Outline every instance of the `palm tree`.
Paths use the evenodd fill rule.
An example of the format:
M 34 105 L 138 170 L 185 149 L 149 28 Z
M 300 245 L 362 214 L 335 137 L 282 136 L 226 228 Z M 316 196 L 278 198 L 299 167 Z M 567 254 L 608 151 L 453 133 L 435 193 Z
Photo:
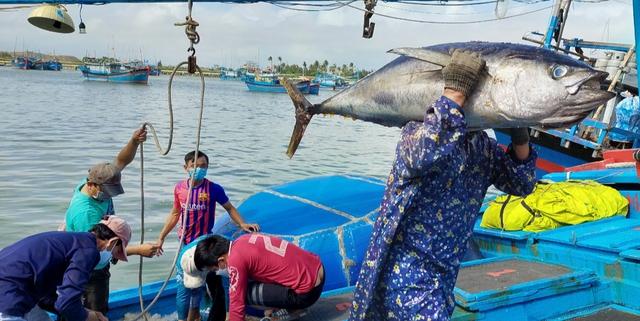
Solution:
M 273 59 L 271 55 L 270 57 L 269 55 L 268 60 L 270 64 L 271 71 L 273 72 L 273 67 L 272 63 Z
M 304 77 L 306 69 L 307 69 L 307 65 L 306 61 L 303 61 L 303 77 Z
M 324 60 L 322 65 L 326 73 L 327 71 L 328 73 L 328 69 L 329 63 L 327 60 Z

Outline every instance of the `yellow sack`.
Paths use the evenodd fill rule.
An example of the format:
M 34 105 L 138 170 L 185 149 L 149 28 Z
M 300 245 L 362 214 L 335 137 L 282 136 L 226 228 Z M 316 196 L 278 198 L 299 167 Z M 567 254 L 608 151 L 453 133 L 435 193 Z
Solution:
M 509 231 L 521 230 L 535 232 L 553 229 L 561 226 L 579 224 L 584 222 L 597 220 L 616 215 L 626 215 L 628 208 L 628 200 L 615 189 L 593 181 L 583 180 L 585 181 L 571 181 L 552 183 L 538 183 L 533 193 L 524 198 L 510 195 L 506 195 L 496 198 L 484 213 L 480 227 L 503 229 Z

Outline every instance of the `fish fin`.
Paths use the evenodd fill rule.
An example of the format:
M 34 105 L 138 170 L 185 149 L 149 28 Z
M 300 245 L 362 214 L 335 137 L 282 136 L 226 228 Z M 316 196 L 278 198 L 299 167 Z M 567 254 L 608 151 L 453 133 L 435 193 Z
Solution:
M 293 102 L 295 109 L 295 115 L 296 121 L 287 150 L 287 154 L 291 159 L 298 148 L 307 126 L 311 120 L 313 114 L 309 112 L 313 106 L 299 90 L 290 80 L 285 78 L 283 84 Z
M 450 61 L 452 56 L 447 53 L 444 53 L 427 49 L 419 48 L 401 47 L 403 48 L 395 48 L 388 51 L 388 53 L 392 53 L 413 58 L 424 61 L 443 67 L 447 65 Z

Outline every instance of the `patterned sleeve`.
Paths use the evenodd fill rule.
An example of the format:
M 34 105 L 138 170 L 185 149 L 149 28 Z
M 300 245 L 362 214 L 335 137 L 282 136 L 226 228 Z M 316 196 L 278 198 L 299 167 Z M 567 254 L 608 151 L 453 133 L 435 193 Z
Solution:
M 510 144 L 507 151 L 497 145 L 496 141 L 492 140 L 491 148 L 493 149 L 492 180 L 495 187 L 504 192 L 512 195 L 521 196 L 525 196 L 529 194 L 533 191 L 536 181 L 535 165 L 537 158 L 537 154 L 530 144 L 530 152 L 528 158 L 524 160 L 518 160 L 515 155 Z
M 446 160 L 454 154 L 464 140 L 466 129 L 466 123 L 460 106 L 442 95 L 427 112 L 423 123 L 413 122 L 408 123 L 403 129 L 401 138 L 396 151 L 396 166 L 401 176 L 408 178 L 420 176 L 431 167 L 439 163 L 446 164 Z
M 229 321 L 245 321 L 245 303 L 246 291 L 248 280 L 246 266 L 243 262 L 236 262 L 236 260 L 228 259 L 229 283 Z

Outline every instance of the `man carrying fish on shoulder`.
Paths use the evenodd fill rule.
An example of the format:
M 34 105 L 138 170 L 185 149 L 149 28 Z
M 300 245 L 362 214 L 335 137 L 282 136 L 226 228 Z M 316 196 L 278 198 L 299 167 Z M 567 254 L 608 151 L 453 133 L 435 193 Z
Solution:
M 469 131 L 465 118 L 465 102 L 472 93 L 485 68 L 485 61 L 477 54 L 457 49 L 451 54 L 451 60 L 442 70 L 445 84 L 442 96 L 425 109 L 424 122 L 410 121 L 403 128 L 401 138 L 397 146 L 395 159 L 387 184 L 380 211 L 362 267 L 355 291 L 350 321 L 367 320 L 449 320 L 455 305 L 453 293 L 460 262 L 472 233 L 475 220 L 488 187 L 492 185 L 505 192 L 516 195 L 525 195 L 531 192 L 536 181 L 535 168 L 536 153 L 529 145 L 529 136 L 526 128 L 511 129 L 512 144 L 505 151 L 483 131 Z

